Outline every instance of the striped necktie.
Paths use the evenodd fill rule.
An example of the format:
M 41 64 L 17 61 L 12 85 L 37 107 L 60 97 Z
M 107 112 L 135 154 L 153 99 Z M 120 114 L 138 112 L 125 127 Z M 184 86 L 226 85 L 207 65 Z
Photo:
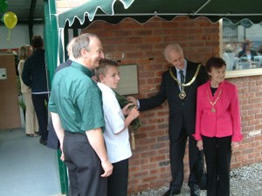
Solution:
M 185 81 L 185 78 L 183 72 L 183 70 L 181 70 L 179 71 L 181 82 L 182 83 L 186 82 Z

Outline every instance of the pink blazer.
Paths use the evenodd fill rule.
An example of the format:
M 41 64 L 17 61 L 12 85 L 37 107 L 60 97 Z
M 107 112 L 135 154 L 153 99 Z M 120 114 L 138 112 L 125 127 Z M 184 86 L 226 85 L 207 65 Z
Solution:
M 237 87 L 231 83 L 224 81 L 220 84 L 213 97 L 210 87 L 210 80 L 208 82 L 198 87 L 197 92 L 197 101 L 196 124 L 196 132 L 194 136 L 196 140 L 202 140 L 201 135 L 209 137 L 219 137 L 232 136 L 232 141 L 238 141 L 242 140 L 241 127 L 240 114 L 238 96 Z M 210 101 L 214 103 L 217 98 L 217 102 L 213 107 L 210 102 Z

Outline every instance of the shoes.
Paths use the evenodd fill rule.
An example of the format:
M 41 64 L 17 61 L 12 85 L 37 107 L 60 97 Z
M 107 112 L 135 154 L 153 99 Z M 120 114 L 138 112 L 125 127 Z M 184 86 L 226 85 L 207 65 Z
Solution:
M 47 145 L 47 141 L 42 139 L 41 137 L 39 141 L 39 142 L 44 145 Z
M 192 187 L 191 185 L 190 191 L 190 195 L 193 196 L 200 196 L 200 190 L 198 185 L 193 185 Z M 181 190 L 180 192 L 180 189 L 170 189 L 162 196 L 172 196 L 180 194 Z
M 37 137 L 39 135 L 35 134 L 26 134 L 26 136 L 31 137 Z
M 31 137 L 35 137 L 40 136 L 39 132 L 36 132 L 32 134 L 26 134 L 26 136 Z
M 169 189 L 166 193 L 165 192 L 163 196 L 171 196 L 178 195 L 181 191 L 178 189 Z
M 192 187 L 191 185 L 190 192 L 191 196 L 200 196 L 200 189 L 198 185 L 193 185 Z

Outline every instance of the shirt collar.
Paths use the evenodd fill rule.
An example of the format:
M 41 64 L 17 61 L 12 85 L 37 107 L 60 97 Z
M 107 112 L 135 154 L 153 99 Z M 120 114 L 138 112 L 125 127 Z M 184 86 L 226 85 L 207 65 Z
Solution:
M 219 90 L 224 88 L 224 86 L 225 80 L 222 82 L 221 82 L 217 89 Z M 208 85 L 211 89 L 212 88 L 211 85 L 211 80 L 208 81 Z
M 184 68 L 182 69 L 183 71 L 184 76 L 186 76 L 187 65 L 187 61 L 185 58 L 184 63 Z M 179 69 L 175 67 L 177 74 L 178 74 L 181 69 Z
M 102 83 L 98 82 L 97 84 L 101 90 L 102 91 L 112 94 L 116 95 L 115 94 L 114 91 L 109 87 L 106 85 Z
M 90 77 L 92 77 L 94 74 L 95 73 L 83 65 L 78 63 L 74 61 L 73 60 L 71 66 L 83 72 Z

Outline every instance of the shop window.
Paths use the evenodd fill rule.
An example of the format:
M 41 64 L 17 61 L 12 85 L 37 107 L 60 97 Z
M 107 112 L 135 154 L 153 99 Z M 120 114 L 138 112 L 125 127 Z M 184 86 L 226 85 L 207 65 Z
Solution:
M 222 24 L 222 48 L 221 55 L 226 62 L 227 66 L 227 75 L 230 77 L 235 77 L 253 75 L 262 75 L 262 33 L 261 35 L 262 29 L 262 23 L 258 24 L 254 24 L 247 20 L 243 20 L 239 23 L 235 24 L 228 20 L 223 19 Z

